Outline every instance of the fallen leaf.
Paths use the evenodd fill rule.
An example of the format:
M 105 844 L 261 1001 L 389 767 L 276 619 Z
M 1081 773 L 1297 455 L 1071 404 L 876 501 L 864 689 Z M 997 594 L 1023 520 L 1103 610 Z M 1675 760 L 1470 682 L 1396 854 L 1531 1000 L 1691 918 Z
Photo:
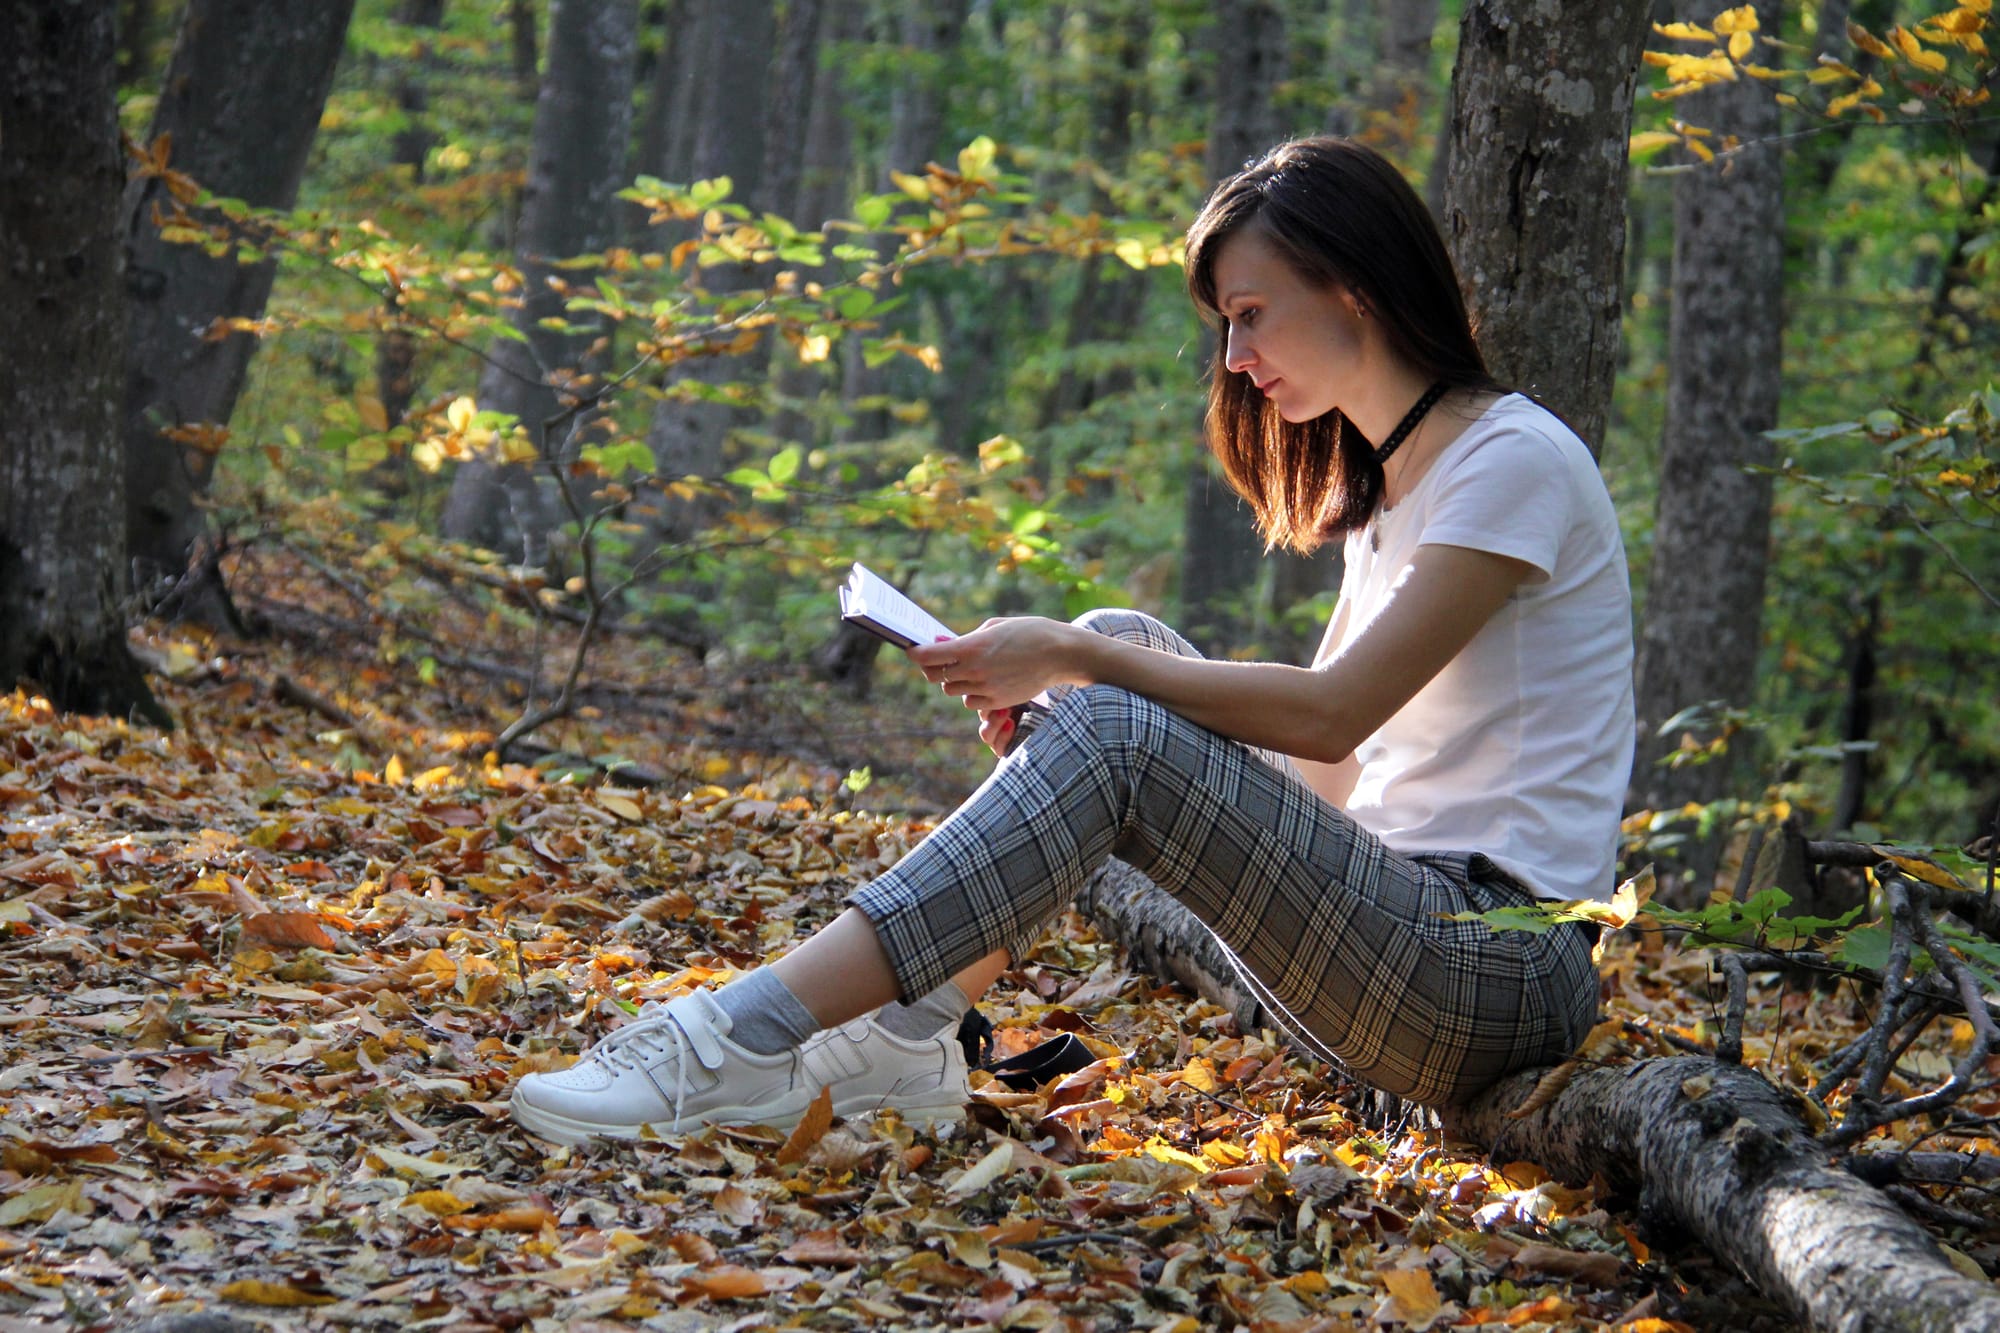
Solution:
M 332 1304 L 338 1299 L 330 1294 L 306 1291 L 288 1284 L 270 1282 L 259 1279 L 242 1279 L 219 1288 L 217 1294 L 224 1299 L 270 1307 L 301 1307 Z
M 830 1087 L 822 1087 L 804 1113 L 802 1118 L 777 1153 L 776 1160 L 781 1167 L 791 1165 L 803 1159 L 826 1133 L 833 1119 Z
M 497 1231 L 511 1233 L 538 1233 L 546 1226 L 555 1226 L 558 1220 L 555 1214 L 545 1208 L 528 1205 L 501 1209 L 492 1213 L 474 1215 L 460 1214 L 442 1218 L 442 1225 L 451 1230 L 468 1231 Z
M 1427 1269 L 1389 1269 L 1379 1275 L 1390 1294 L 1398 1318 L 1413 1325 L 1426 1325 L 1440 1314 L 1442 1303 L 1432 1278 Z
M 319 913 L 291 911 L 270 911 L 243 919 L 242 939 L 277 948 L 316 948 L 330 951 L 338 947 Z

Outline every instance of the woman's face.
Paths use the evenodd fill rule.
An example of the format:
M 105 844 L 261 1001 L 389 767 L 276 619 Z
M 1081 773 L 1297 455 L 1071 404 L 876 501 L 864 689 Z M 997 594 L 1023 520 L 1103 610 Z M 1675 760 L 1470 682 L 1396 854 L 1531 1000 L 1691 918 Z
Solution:
M 1361 375 L 1367 347 L 1358 303 L 1349 289 L 1339 286 L 1314 286 L 1301 276 L 1257 228 L 1248 226 L 1223 239 L 1213 266 L 1218 308 L 1226 322 L 1224 363 L 1228 370 L 1248 375 L 1287 422 L 1304 423 L 1348 402 Z

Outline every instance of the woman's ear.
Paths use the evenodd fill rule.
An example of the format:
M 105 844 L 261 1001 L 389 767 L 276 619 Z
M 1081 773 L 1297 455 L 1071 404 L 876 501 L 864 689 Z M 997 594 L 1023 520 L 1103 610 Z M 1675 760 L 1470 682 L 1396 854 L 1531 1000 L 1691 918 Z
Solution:
M 1346 287 L 1342 289 L 1343 297 L 1351 312 L 1356 318 L 1365 319 L 1369 317 L 1370 311 L 1367 303 L 1353 287 Z

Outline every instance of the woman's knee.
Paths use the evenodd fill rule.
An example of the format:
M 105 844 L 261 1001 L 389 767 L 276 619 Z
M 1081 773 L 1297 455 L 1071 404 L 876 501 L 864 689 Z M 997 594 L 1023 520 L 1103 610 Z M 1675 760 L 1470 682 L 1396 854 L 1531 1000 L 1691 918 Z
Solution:
M 1097 608 L 1075 618 L 1073 624 L 1104 636 L 1186 656 L 1200 655 L 1185 639 L 1159 619 L 1145 612 L 1121 608 Z

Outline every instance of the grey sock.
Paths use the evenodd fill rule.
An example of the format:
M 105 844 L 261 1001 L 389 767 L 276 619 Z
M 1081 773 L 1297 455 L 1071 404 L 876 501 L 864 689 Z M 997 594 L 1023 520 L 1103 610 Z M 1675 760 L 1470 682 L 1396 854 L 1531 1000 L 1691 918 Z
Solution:
M 924 1040 L 937 1035 L 948 1026 L 957 1024 L 971 1006 L 971 1002 L 955 982 L 949 981 L 912 1003 L 892 1002 L 882 1007 L 874 1017 L 877 1025 L 898 1036 L 913 1040 Z
M 713 999 L 731 1019 L 729 1039 L 757 1054 L 775 1054 L 797 1048 L 821 1028 L 811 1013 L 769 967 L 760 967 L 714 991 Z

